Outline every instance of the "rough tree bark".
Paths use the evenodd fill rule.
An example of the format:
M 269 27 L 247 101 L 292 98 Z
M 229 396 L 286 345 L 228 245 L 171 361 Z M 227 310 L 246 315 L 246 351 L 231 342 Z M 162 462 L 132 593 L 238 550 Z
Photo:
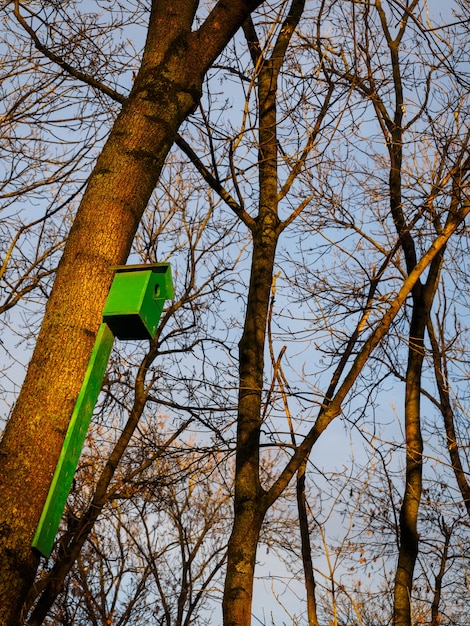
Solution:
M 408 358 L 405 381 L 405 443 L 406 449 L 405 472 L 405 487 L 399 518 L 400 541 L 394 591 L 394 626 L 412 626 L 412 595 L 414 571 L 419 550 L 418 518 L 422 492 L 423 454 L 423 441 L 421 429 L 421 408 L 422 372 L 425 355 L 425 334 L 430 322 L 430 315 L 439 283 L 446 245 L 430 263 L 428 274 L 425 281 L 418 280 L 411 292 L 411 318 L 408 334 Z M 395 78 L 398 108 L 395 117 L 395 126 L 391 136 L 392 141 L 389 150 L 391 160 L 390 177 L 390 202 L 391 212 L 400 239 L 408 274 L 415 269 L 417 261 L 416 244 L 402 210 L 401 172 L 403 141 L 401 102 L 402 94 L 401 83 Z M 463 205 L 461 190 L 462 177 L 466 172 L 466 163 L 462 166 L 456 165 L 452 174 L 453 186 L 450 210 L 448 214 L 446 227 Z M 433 223 L 437 235 L 441 235 L 443 228 L 440 219 L 437 215 Z M 428 201 L 430 207 L 434 201 L 432 192 Z M 398 58 L 394 58 L 392 53 L 392 60 L 398 64 Z
M 277 242 L 284 226 L 278 216 L 279 195 L 278 190 L 278 148 L 276 102 L 278 77 L 291 36 L 304 8 L 304 0 L 293 0 L 290 10 L 270 57 L 264 57 L 252 22 L 248 19 L 244 29 L 254 66 L 259 68 L 257 80 L 259 127 L 259 204 L 257 217 L 248 223 L 252 234 L 253 244 L 250 281 L 243 332 L 239 345 L 239 388 L 237 432 L 234 510 L 234 521 L 228 547 L 227 570 L 223 602 L 224 626 L 250 626 L 252 599 L 256 554 L 261 526 L 268 507 L 265 491 L 260 484 L 260 435 L 262 420 L 262 398 L 266 333 Z
M 300 467 L 298 472 L 296 486 L 297 506 L 299 521 L 299 526 L 301 541 L 301 551 L 306 593 L 307 613 L 307 620 L 308 626 L 320 626 L 317 613 L 316 590 L 316 584 L 313 566 L 309 524 L 305 488 L 306 477 L 305 477 L 307 462 L 305 461 Z
M 143 212 L 155 187 L 164 162 L 182 122 L 198 105 L 205 73 L 250 12 L 262 3 L 258 0 L 220 0 L 198 30 L 191 31 L 199 2 L 194 0 L 152 2 L 146 43 L 141 65 L 131 92 L 125 101 L 90 177 L 87 188 L 70 232 L 25 381 L 4 434 L 0 449 L 0 564 L 0 624 L 19 624 L 19 608 L 33 580 L 39 558 L 29 547 L 42 509 L 101 318 L 102 309 L 112 278 L 111 266 L 124 263 Z

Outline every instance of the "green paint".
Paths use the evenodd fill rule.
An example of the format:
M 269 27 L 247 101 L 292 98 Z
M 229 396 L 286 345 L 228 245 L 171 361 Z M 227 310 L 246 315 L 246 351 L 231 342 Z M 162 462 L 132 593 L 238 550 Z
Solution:
M 154 339 L 165 301 L 174 297 L 170 266 L 167 262 L 162 264 L 121 266 L 114 268 L 116 272 L 103 313 L 103 320 L 98 333 L 79 395 L 77 399 L 63 446 L 36 532 L 31 546 L 47 557 L 50 555 L 65 506 L 93 412 L 100 390 L 115 337 L 122 339 Z
M 169 262 L 150 265 L 141 265 L 119 266 L 110 291 L 103 312 L 103 319 L 110 327 L 117 338 L 127 340 L 154 339 L 160 318 L 166 299 L 172 299 L 174 295 Z
M 45 556 L 50 555 L 69 492 L 97 399 L 99 394 L 114 340 L 114 336 L 106 323 L 102 323 L 99 330 L 81 389 L 77 399 L 59 459 L 37 529 L 33 539 L 32 546 Z

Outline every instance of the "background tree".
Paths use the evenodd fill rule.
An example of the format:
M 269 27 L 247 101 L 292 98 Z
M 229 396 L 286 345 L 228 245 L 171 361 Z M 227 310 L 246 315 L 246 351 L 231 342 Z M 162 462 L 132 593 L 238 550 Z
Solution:
M 393 3 L 366 5 L 356 10 L 356 17 L 361 15 L 362 29 L 354 31 L 354 40 L 337 49 L 331 43 L 321 48 L 328 70 L 347 82 L 365 99 L 369 100 L 377 118 L 387 149 L 389 161 L 388 194 L 390 210 L 403 252 L 407 274 L 416 267 L 417 253 L 429 231 L 414 222 L 422 219 L 423 210 L 432 214 L 435 233 L 441 232 L 445 205 L 449 208 L 448 218 L 452 215 L 456 206 L 466 202 L 467 173 L 466 144 L 468 137 L 466 128 L 458 121 L 460 94 L 454 90 L 447 104 L 453 112 L 459 131 L 441 152 L 440 163 L 436 155 L 432 170 L 433 176 L 421 206 L 416 200 L 416 182 L 424 193 L 426 176 L 417 175 L 408 187 L 406 166 L 407 150 L 413 155 L 413 164 L 419 166 L 426 151 L 409 149 L 419 137 L 429 132 L 419 121 L 426 115 L 429 121 L 440 98 L 434 74 L 449 64 L 450 46 L 446 48 L 447 40 L 437 54 L 439 61 L 428 68 L 426 63 L 417 71 L 414 60 L 401 51 L 410 48 L 405 36 L 408 21 L 413 20 L 411 30 L 420 34 L 425 30 L 419 10 L 419 3 L 410 2 L 397 27 L 392 26 L 398 7 Z M 408 328 L 403 333 L 408 336 L 408 365 L 402 379 L 406 381 L 405 394 L 406 470 L 404 495 L 400 516 L 399 553 L 395 584 L 394 624 L 412 624 L 411 600 L 414 587 L 414 569 L 418 553 L 418 526 L 419 505 L 422 489 L 423 456 L 422 417 L 420 406 L 423 385 L 422 370 L 425 356 L 424 339 L 427 322 L 439 283 L 443 259 L 441 255 L 432 262 L 425 282 L 418 281 L 412 292 L 412 303 Z M 396 362 L 392 366 L 394 373 L 402 369 Z M 403 139 L 410 136 L 406 150 Z M 406 79 L 412 76 L 413 86 Z M 406 214 L 407 204 L 411 210 Z
M 342 305 L 346 311 L 344 294 L 350 292 L 356 302 L 361 300 L 367 304 L 361 306 L 362 315 L 355 330 L 339 352 L 339 363 L 324 396 L 323 406 L 328 408 L 320 410 L 320 417 L 301 448 L 295 455 L 272 489 L 263 492 L 259 478 L 260 462 L 259 458 L 261 425 L 264 414 L 261 409 L 261 383 L 264 364 L 264 335 L 266 328 L 266 318 L 259 315 L 261 310 L 267 311 L 269 297 L 265 295 L 262 308 L 259 299 L 261 293 L 260 284 L 267 284 L 272 277 L 274 262 L 269 263 L 270 271 L 265 281 L 256 281 L 256 297 L 257 305 L 253 305 L 253 313 L 250 312 L 250 298 L 248 298 L 246 323 L 245 330 L 251 326 L 250 317 L 258 315 L 257 335 L 260 342 L 257 348 L 253 335 L 247 343 L 249 355 L 255 359 L 246 370 L 252 378 L 257 372 L 257 385 L 252 379 L 244 381 L 241 373 L 240 388 L 253 398 L 257 395 L 258 405 L 250 405 L 246 412 L 246 430 L 243 416 L 239 412 L 238 433 L 239 440 L 250 442 L 250 446 L 244 444 L 239 446 L 238 455 L 237 476 L 241 481 L 243 495 L 240 506 L 235 505 L 233 544 L 233 582 L 230 578 L 231 574 L 230 542 L 227 580 L 225 592 L 225 612 L 227 623 L 248 623 L 250 608 L 249 590 L 252 584 L 258 529 L 260 522 L 259 516 L 264 517 L 267 509 L 282 491 L 285 478 L 292 475 L 293 469 L 299 466 L 302 458 L 332 420 L 336 417 L 344 399 L 359 375 L 373 349 L 389 330 L 391 319 L 398 312 L 400 304 L 409 293 L 416 293 L 422 289 L 418 276 L 423 266 L 423 260 L 418 261 L 419 256 L 410 249 L 413 244 L 403 213 L 401 185 L 402 139 L 398 131 L 402 132 L 399 123 L 403 110 L 401 75 L 399 66 L 394 60 L 399 43 L 404 34 L 407 23 L 408 12 L 402 22 L 402 28 L 396 40 L 392 42 L 386 27 L 386 16 L 380 6 L 376 16 L 379 28 L 385 29 L 384 43 L 392 48 L 392 65 L 395 69 L 395 73 L 390 71 L 382 80 L 388 99 L 390 83 L 397 93 L 395 114 L 392 122 L 388 115 L 386 106 L 378 100 L 377 91 L 373 86 L 376 75 L 384 72 L 381 58 L 376 67 L 373 63 L 375 58 L 364 46 L 367 57 L 365 64 L 368 73 L 364 79 L 355 75 L 352 79 L 347 69 L 337 69 L 324 60 L 323 65 L 327 85 L 332 76 L 337 77 L 339 85 L 346 83 L 350 87 L 342 91 L 350 98 L 350 88 L 358 83 L 358 90 L 364 89 L 363 96 L 373 95 L 372 105 L 377 107 L 380 122 L 386 121 L 378 128 L 383 128 L 387 133 L 393 131 L 391 140 L 386 134 L 386 145 L 390 146 L 391 163 L 389 167 L 389 192 L 387 196 L 393 207 L 392 214 L 401 225 L 398 231 L 398 243 L 395 239 L 392 248 L 385 248 L 376 244 L 379 254 L 383 255 L 379 271 L 374 270 L 377 264 L 373 263 L 369 276 L 368 290 L 351 289 L 351 283 L 356 282 L 350 276 L 343 282 Z M 428 294 L 425 299 L 430 302 L 424 306 L 421 294 L 415 304 L 417 318 L 409 332 L 412 339 L 410 346 L 410 362 L 409 371 L 410 381 L 408 389 L 409 398 L 414 399 L 406 404 L 407 433 L 410 438 L 408 442 L 408 454 L 409 464 L 406 482 L 408 493 L 405 499 L 400 539 L 401 543 L 401 561 L 407 561 L 406 566 L 399 565 L 396 586 L 396 613 L 404 613 L 403 621 L 405 622 L 412 617 L 409 602 L 404 609 L 400 608 L 401 600 L 406 593 L 409 598 L 413 577 L 414 564 L 417 554 L 416 529 L 419 501 L 421 462 L 421 449 L 419 428 L 420 364 L 422 360 L 422 351 L 415 348 L 416 337 L 423 334 L 426 323 L 426 308 L 432 305 L 432 298 Z M 394 302 L 387 315 L 381 317 L 380 295 L 377 302 L 378 292 L 389 279 L 388 269 L 397 267 L 394 256 L 398 250 L 398 246 L 407 245 L 411 255 L 408 260 L 408 269 L 402 274 L 405 278 L 397 299 L 393 300 L 393 295 L 387 296 Z M 371 25 L 370 8 L 366 6 L 363 12 L 353 13 L 348 20 L 339 20 L 338 24 L 348 24 L 356 18 L 355 26 L 364 25 L 365 41 L 380 41 L 380 31 L 374 31 L 376 39 L 369 38 Z M 263 68 L 269 65 L 265 58 L 259 57 L 257 53 L 262 47 L 253 28 L 247 23 L 245 30 L 248 34 L 248 41 L 255 41 L 250 48 L 255 51 L 255 67 L 258 68 L 257 85 L 261 90 Z M 441 254 L 444 249 L 444 245 L 432 260 L 428 257 L 432 265 L 427 279 L 429 282 L 426 290 L 431 294 L 435 291 L 441 262 Z M 361 332 L 370 321 L 370 313 L 377 315 L 377 325 L 365 343 L 358 339 Z M 253 256 L 252 265 L 252 277 L 256 275 L 273 255 L 265 252 L 258 263 Z M 359 345 L 359 354 L 342 383 L 338 385 L 344 373 L 349 358 Z M 263 126 L 261 109 L 268 98 L 259 97 L 260 109 L 258 122 L 261 136 Z M 278 141 L 273 141 L 272 159 L 274 164 L 271 168 L 273 172 L 277 164 L 277 149 Z M 417 124 L 426 107 L 427 101 L 426 96 L 418 113 L 413 119 L 413 123 Z M 456 214 L 455 207 L 450 210 L 446 229 L 451 228 Z M 266 150 L 260 159 L 259 168 L 262 173 L 268 160 Z M 352 227 L 360 237 L 368 236 L 368 231 L 360 231 L 354 222 Z M 259 185 L 260 200 L 268 185 L 263 177 L 263 185 Z M 240 610 L 236 615 L 230 612 L 235 610 L 235 597 L 240 599 Z M 264 245 L 270 238 L 270 231 L 265 228 L 262 239 Z M 247 528 L 255 529 L 250 549 Z M 332 293 L 331 280 L 325 280 L 325 292 Z M 243 512 L 245 506 L 248 521 L 244 529 L 242 522 Z M 275 103 L 274 99 L 269 102 L 269 111 L 274 115 Z M 463 209 L 462 216 L 467 212 L 466 202 L 456 201 Z M 237 525 L 240 524 L 240 541 L 234 539 Z M 443 231 L 440 226 L 436 234 L 437 241 L 442 240 Z M 270 121 L 267 127 L 273 136 L 274 121 Z M 343 3 L 334 3 L 328 7 L 331 12 L 334 4 L 344 7 Z M 382 52 L 378 45 L 374 50 L 374 55 Z M 365 266 L 370 265 L 370 261 L 360 258 Z M 453 172 L 460 177 L 460 165 Z M 289 32 L 288 26 L 284 26 L 282 35 Z M 401 571 L 406 571 L 406 580 L 402 580 Z M 229 591 L 233 583 L 235 589 L 232 596 Z M 343 220 L 343 225 L 347 229 L 351 226 Z M 247 456 L 251 445 L 253 445 L 252 454 Z M 336 198 L 332 206 L 341 202 Z M 254 240 L 253 255 L 257 249 Z M 259 389 L 258 394 L 253 393 L 252 389 Z M 317 36 L 316 43 L 324 39 Z M 273 55 L 277 47 L 273 43 Z M 262 220 L 257 220 L 257 229 Z M 337 219 L 331 224 L 338 225 Z M 385 231 L 385 236 L 389 239 L 389 234 Z M 245 361 L 240 356 L 240 364 Z M 240 348 L 243 354 L 243 341 Z M 326 54 L 320 58 L 328 59 Z M 243 404 L 240 399 L 239 410 Z M 240 206 L 237 211 L 242 215 Z M 388 284 L 385 288 L 390 293 Z M 408 513 L 411 502 L 413 506 Z M 454 176 L 451 169 L 450 177 Z M 273 184 L 276 191 L 277 183 Z M 210 181 L 210 175 L 205 178 Z M 409 427 L 413 422 L 414 428 Z M 418 482 L 414 485 L 415 477 Z M 284 149 L 283 156 L 287 155 Z M 267 206 L 265 201 L 262 206 Z M 417 325 L 419 321 L 419 331 Z

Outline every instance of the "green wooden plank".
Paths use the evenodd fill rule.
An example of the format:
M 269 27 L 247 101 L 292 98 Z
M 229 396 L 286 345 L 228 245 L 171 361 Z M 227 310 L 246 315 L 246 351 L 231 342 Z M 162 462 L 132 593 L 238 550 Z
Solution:
M 107 324 L 103 322 L 100 327 L 90 359 L 82 386 L 74 409 L 58 463 L 54 475 L 41 517 L 31 546 L 47 557 L 50 555 L 78 463 L 96 402 L 99 394 L 114 340 L 114 336 Z

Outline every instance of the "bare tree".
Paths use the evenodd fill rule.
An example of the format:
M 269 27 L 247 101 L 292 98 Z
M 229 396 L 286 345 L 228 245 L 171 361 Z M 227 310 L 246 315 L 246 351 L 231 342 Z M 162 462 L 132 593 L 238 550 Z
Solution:
M 362 25 L 365 43 L 351 49 L 358 56 L 358 49 L 364 54 L 364 75 L 350 71 L 344 54 L 337 52 L 338 67 L 330 52 L 336 48 L 329 37 L 321 37 L 318 29 L 310 44 L 318 54 L 325 84 L 331 88 L 304 151 L 303 156 L 312 150 L 334 93 L 342 94 L 349 114 L 354 117 L 355 91 L 370 103 L 377 116 L 379 130 L 384 133 L 389 158 L 387 198 L 396 234 L 384 231 L 382 241 L 357 225 L 355 213 L 349 215 L 332 196 L 320 203 L 336 217 L 327 217 L 323 223 L 357 235 L 361 246 L 365 240 L 380 259 L 380 264 L 363 261 L 370 268 L 359 291 L 353 277 L 348 275 L 335 301 L 332 297 L 331 280 L 325 279 L 323 290 L 337 307 L 342 296 L 341 308 L 350 315 L 352 301 L 356 302 L 357 324 L 350 327 L 341 347 L 329 351 L 338 359 L 326 388 L 317 420 L 274 483 L 264 489 L 260 476 L 262 440 L 261 435 L 267 413 L 262 401 L 265 335 L 276 249 L 281 232 L 306 208 L 302 205 L 283 221 L 279 218 L 278 203 L 306 162 L 301 158 L 297 163 L 283 151 L 282 155 L 292 168 L 287 184 L 278 191 L 279 138 L 275 134 L 277 94 L 272 86 L 280 74 L 281 44 L 291 31 L 290 23 L 298 9 L 294 2 L 279 34 L 275 38 L 265 24 L 265 48 L 261 43 L 254 24 L 248 20 L 244 28 L 256 73 L 259 137 L 258 141 L 259 157 L 258 212 L 255 223 L 240 198 L 238 202 L 225 191 L 221 195 L 251 231 L 253 240 L 251 279 L 244 330 L 240 344 L 240 383 L 235 503 L 234 527 L 230 543 L 224 603 L 226 624 L 249 624 L 256 549 L 262 522 L 267 511 L 305 460 L 315 442 L 340 412 L 344 401 L 366 366 L 371 353 L 386 336 L 409 295 L 415 299 L 413 319 L 409 330 L 410 344 L 406 408 L 408 469 L 401 525 L 400 557 L 396 585 L 396 610 L 405 624 L 411 615 L 409 599 L 417 553 L 417 524 L 421 486 L 420 381 L 423 353 L 416 343 L 421 344 L 439 278 L 442 257 L 449 237 L 468 213 L 466 196 L 455 196 L 443 223 L 431 222 L 436 226 L 429 239 L 429 247 L 416 247 L 411 231 L 420 212 L 405 216 L 402 189 L 403 135 L 424 116 L 428 106 L 427 81 L 423 79 L 424 98 L 411 122 L 401 123 L 405 113 L 398 50 L 409 20 L 413 22 L 416 3 L 404 11 L 396 39 L 387 30 L 387 17 L 379 4 L 375 9 L 366 5 L 356 12 L 352 4 L 349 22 L 338 20 L 339 25 L 352 23 L 357 30 Z M 428 199 L 422 204 L 431 211 L 438 189 L 465 173 L 465 164 L 461 160 L 428 189 Z M 209 183 L 220 190 L 220 177 L 215 176 L 180 142 Z M 391 63 L 385 68 L 379 55 L 381 40 L 391 56 Z M 387 285 L 396 270 L 401 277 L 392 289 Z M 317 212 L 311 220 L 313 232 L 320 232 Z M 400 250 L 406 250 L 404 271 L 398 258 Z M 317 24 L 328 13 L 324 2 Z M 377 86 L 379 76 L 384 89 L 383 101 Z M 345 3 L 332 3 L 327 10 L 332 12 L 335 5 L 343 7 Z M 377 153 L 377 161 L 383 163 L 384 155 Z M 427 271 L 426 281 L 421 282 L 422 271 Z M 371 328 L 369 336 L 363 335 L 365 328 Z M 378 28 L 371 37 L 372 24 Z M 389 108 L 390 92 L 392 96 L 391 114 Z M 344 289 L 351 296 L 346 302 Z M 380 214 L 372 219 L 382 222 Z M 279 363 L 273 359 L 274 371 Z M 366 191 L 372 196 L 376 189 Z

